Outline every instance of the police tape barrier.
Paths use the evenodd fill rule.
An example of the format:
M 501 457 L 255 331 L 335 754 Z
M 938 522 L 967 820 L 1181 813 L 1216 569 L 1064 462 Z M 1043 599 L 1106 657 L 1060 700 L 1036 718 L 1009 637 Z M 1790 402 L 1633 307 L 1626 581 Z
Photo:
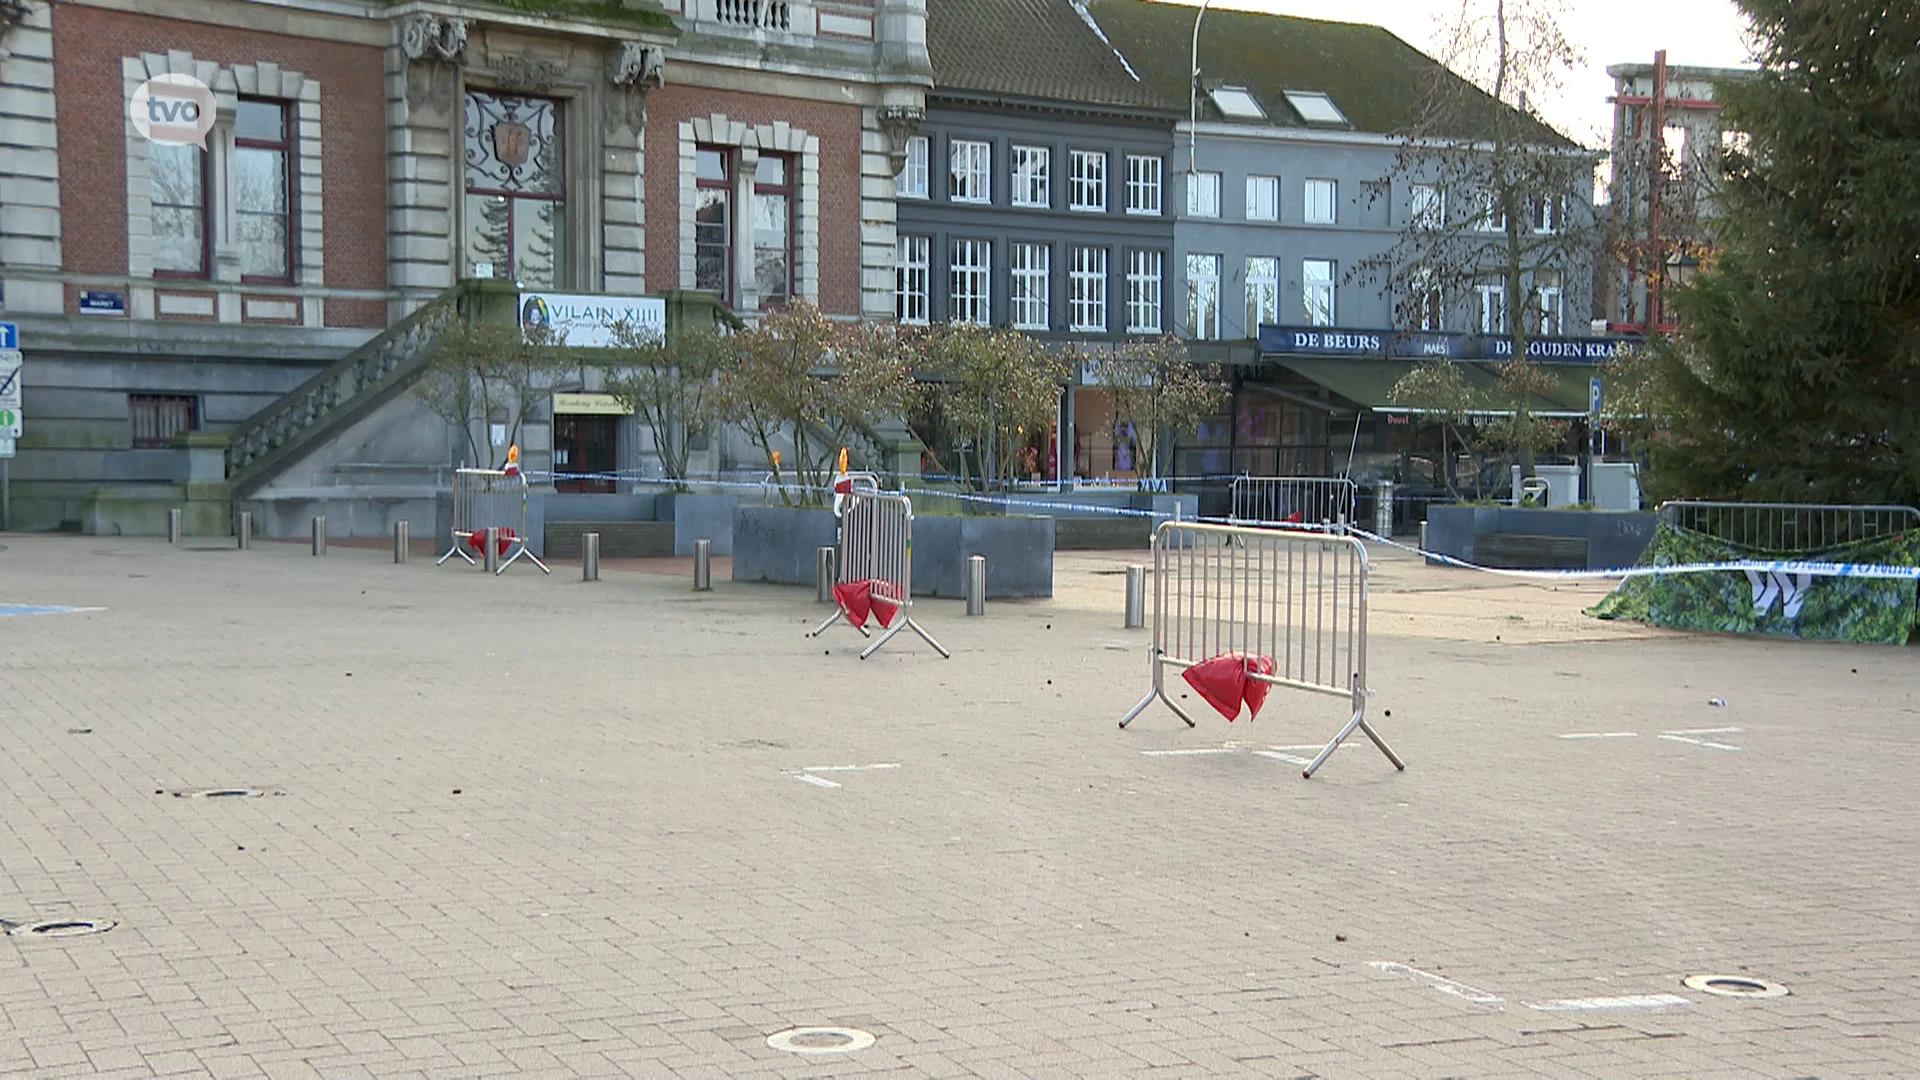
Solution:
M 548 574 L 550 569 L 530 550 L 527 523 L 528 478 L 521 473 L 495 470 L 457 469 L 453 477 L 451 547 L 435 563 L 439 566 L 457 554 L 470 565 L 476 562 L 475 555 L 485 555 L 487 529 L 498 529 L 495 555 L 500 561 L 496 575 L 523 557 Z
M 1241 525 L 1311 525 L 1343 527 L 1354 520 L 1358 489 L 1356 482 L 1346 477 L 1306 477 L 1290 476 L 1256 477 L 1244 475 L 1232 479 L 1230 523 Z
M 1353 711 L 1347 722 L 1302 772 L 1308 779 L 1355 730 L 1364 733 L 1398 770 L 1405 764 L 1366 720 L 1369 555 L 1359 539 L 1320 532 L 1167 521 L 1154 531 L 1150 661 L 1152 688 L 1119 722 L 1123 729 L 1158 698 L 1192 727 L 1195 719 L 1168 693 L 1167 673 L 1176 672 L 1205 700 L 1232 722 L 1244 707 L 1255 716 L 1274 687 L 1347 698 Z
M 854 487 L 842 493 L 836 577 L 832 592 L 838 610 L 810 633 L 817 637 L 842 618 L 864 634 L 868 618 L 876 619 L 885 631 L 859 655 L 865 660 L 903 629 L 910 629 L 945 658 L 951 654 L 912 618 L 911 554 L 913 513 L 909 497 Z

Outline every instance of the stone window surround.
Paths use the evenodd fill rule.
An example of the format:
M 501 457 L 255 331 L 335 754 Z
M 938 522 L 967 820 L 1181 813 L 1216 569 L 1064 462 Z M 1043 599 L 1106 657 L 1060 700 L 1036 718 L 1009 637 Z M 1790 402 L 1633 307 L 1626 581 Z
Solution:
M 206 280 L 188 279 L 163 283 L 162 291 L 216 290 L 212 315 L 220 322 L 242 322 L 239 253 L 235 241 L 236 217 L 234 118 L 240 95 L 282 99 L 290 102 L 295 148 L 293 205 L 294 288 L 324 286 L 320 83 L 300 73 L 282 69 L 271 63 L 221 65 L 196 59 L 183 49 L 122 58 L 126 101 L 145 80 L 164 73 L 191 75 L 212 88 L 216 103 L 216 122 L 208 137 L 210 183 L 206 201 L 213 257 Z M 152 218 L 147 143 L 128 118 L 125 123 L 127 185 L 128 275 L 139 280 L 152 279 Z M 129 316 L 153 319 L 157 304 L 154 286 L 142 284 L 131 289 Z M 310 296 L 301 307 L 305 326 L 324 325 L 321 299 Z M 246 286 L 252 290 L 286 292 L 287 286 Z
M 794 298 L 818 305 L 820 277 L 820 150 L 819 137 L 783 122 L 753 125 L 717 114 L 679 122 L 680 182 L 679 215 L 680 288 L 695 288 L 696 149 L 702 145 L 736 148 L 738 152 L 732 192 L 734 207 L 733 236 L 735 296 L 729 299 L 743 316 L 760 308 L 753 263 L 752 204 L 754 172 L 761 152 L 792 154 L 798 163 L 795 192 L 793 245 L 794 269 Z

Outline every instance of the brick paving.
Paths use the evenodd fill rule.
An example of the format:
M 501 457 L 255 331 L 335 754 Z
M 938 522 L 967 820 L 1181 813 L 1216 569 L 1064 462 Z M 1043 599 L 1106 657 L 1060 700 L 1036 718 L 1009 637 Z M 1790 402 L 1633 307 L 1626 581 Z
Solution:
M 992 604 L 981 620 L 944 601 L 917 610 L 955 654 L 945 662 L 908 637 L 861 663 L 850 630 L 805 640 L 812 590 L 729 584 L 695 595 L 682 575 L 607 568 L 598 584 L 514 568 L 502 579 L 344 546 L 317 560 L 301 546 L 13 536 L 0 538 L 0 602 L 107 609 L 0 619 L 0 920 L 115 919 L 104 935 L 0 938 L 0 1076 L 138 1078 L 822 1077 L 1019 1078 L 1855 1077 L 1920 1075 L 1913 772 L 1920 761 L 1920 669 L 1911 650 L 1687 637 L 1584 620 L 1595 586 L 1541 589 L 1388 559 L 1377 574 L 1373 651 L 1376 718 L 1410 765 L 1399 775 L 1362 741 L 1305 782 L 1294 766 L 1245 751 L 1323 740 L 1340 722 L 1338 703 L 1277 692 L 1257 723 L 1184 725 L 1160 709 L 1120 733 L 1113 722 L 1145 690 L 1144 636 L 1118 627 L 1125 556 L 1062 556 L 1054 601 Z M 802 1025 L 854 1026 L 878 1037 L 856 1053 L 798 1055 L 769 1048 L 767 1035 Z M 1723 999 L 1682 988 L 1686 974 L 1746 972 L 1790 987 L 1782 999 Z M 1661 994 L 1688 1000 L 1668 1008 L 1542 1011 L 1542 1002 Z M 807 766 L 897 765 L 821 774 L 838 788 L 798 780 Z M 180 798 L 176 790 L 258 788 L 260 797 Z

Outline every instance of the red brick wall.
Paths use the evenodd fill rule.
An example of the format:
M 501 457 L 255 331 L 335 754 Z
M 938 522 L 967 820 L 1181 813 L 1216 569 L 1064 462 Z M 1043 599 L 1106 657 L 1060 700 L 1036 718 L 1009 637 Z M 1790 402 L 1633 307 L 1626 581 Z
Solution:
M 387 282 L 387 236 L 384 62 L 380 48 L 160 18 L 69 4 L 55 4 L 53 18 L 64 265 L 69 272 L 124 276 L 128 265 L 127 245 L 124 57 L 181 48 L 198 59 L 225 64 L 271 62 L 320 82 L 323 150 L 324 272 L 328 287 L 384 290 Z M 328 305 L 329 324 L 384 326 L 384 305 Z M 371 322 L 359 321 L 376 309 L 380 315 Z M 334 317 L 352 314 L 354 322 Z
M 680 287 L 679 224 L 679 122 L 720 112 L 733 121 L 755 124 L 783 121 L 820 139 L 819 243 L 820 307 L 830 314 L 858 315 L 861 308 L 860 180 L 861 112 L 860 107 L 677 85 L 650 91 L 647 104 L 646 161 L 646 235 L 647 287 L 650 292 Z

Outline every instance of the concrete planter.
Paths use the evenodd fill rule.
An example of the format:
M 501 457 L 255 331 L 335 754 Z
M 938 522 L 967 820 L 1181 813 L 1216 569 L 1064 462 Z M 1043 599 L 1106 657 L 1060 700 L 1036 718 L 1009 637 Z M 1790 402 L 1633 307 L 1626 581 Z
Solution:
M 692 494 L 667 493 L 657 496 L 655 503 L 657 520 L 673 522 L 674 555 L 687 557 L 693 553 L 695 540 L 705 538 L 711 541 L 711 554 L 718 556 L 733 555 L 733 535 L 734 513 L 740 497 L 730 494 Z
M 967 558 L 977 553 L 988 560 L 988 598 L 1051 597 L 1055 524 L 1051 518 L 915 516 L 912 561 L 914 596 L 962 597 Z M 815 584 L 816 549 L 836 545 L 835 522 L 830 510 L 736 505 L 732 527 L 732 580 L 805 585 Z
M 1586 566 L 1590 569 L 1609 569 L 1635 565 L 1654 535 L 1657 517 L 1654 513 L 1636 512 L 1563 510 L 1489 506 L 1437 505 L 1429 507 L 1427 521 L 1427 549 L 1469 562 L 1481 562 L 1478 551 L 1484 538 L 1497 535 L 1550 538 L 1582 541 L 1586 546 Z

